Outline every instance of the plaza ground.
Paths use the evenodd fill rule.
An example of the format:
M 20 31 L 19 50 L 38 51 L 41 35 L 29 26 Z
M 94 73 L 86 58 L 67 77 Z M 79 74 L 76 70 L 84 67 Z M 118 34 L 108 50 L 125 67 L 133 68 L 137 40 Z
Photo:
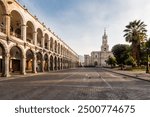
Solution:
M 130 77 L 131 74 L 126 73 L 126 74 L 120 73 L 118 70 L 119 74 L 114 71 L 113 72 L 103 68 L 75 68 L 77 69 L 72 69 L 53 72 L 47 73 L 43 73 L 34 75 L 30 74 L 27 76 L 13 76 L 10 78 L 0 78 L 0 99 L 3 100 L 58 100 L 149 100 L 150 98 L 150 83 L 148 79 L 146 80 L 137 79 L 132 76 Z M 139 78 L 144 77 L 139 74 Z M 147 78 L 150 76 L 146 76 Z

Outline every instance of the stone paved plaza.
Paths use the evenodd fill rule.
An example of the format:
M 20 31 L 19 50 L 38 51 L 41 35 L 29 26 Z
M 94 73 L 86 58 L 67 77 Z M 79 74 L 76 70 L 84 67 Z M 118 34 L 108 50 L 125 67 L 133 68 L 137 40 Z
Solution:
M 38 75 L 18 77 L 15 76 L 8 79 L 9 78 L 4 78 L 0 80 L 0 99 L 5 100 L 5 99 L 22 100 L 76 100 L 121 100 L 129 100 L 129 99 L 133 100 L 142 99 L 146 100 L 150 99 L 150 82 L 136 79 L 106 71 L 100 68 L 79 68 L 75 69 L 65 70 L 55 72 L 47 73 L 43 73 Z

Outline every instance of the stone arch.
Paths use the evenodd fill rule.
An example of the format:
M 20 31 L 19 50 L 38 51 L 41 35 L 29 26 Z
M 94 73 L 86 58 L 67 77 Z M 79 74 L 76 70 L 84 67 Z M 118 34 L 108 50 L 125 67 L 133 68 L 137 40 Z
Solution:
M 54 60 L 52 54 L 50 57 L 50 70 L 53 71 L 53 66 Z
M 53 38 L 51 36 L 50 41 L 50 50 L 53 51 Z
M 6 15 L 7 13 L 8 15 L 7 10 L 6 8 L 7 8 L 4 2 L 2 1 L 0 1 L 0 32 L 6 33 Z
M 0 40 L 0 43 L 3 47 L 5 51 L 5 53 L 8 53 L 8 48 L 4 42 Z
M 42 72 L 42 66 L 43 58 L 41 53 L 39 51 L 36 55 L 37 61 L 37 63 L 36 67 L 37 65 L 36 70 L 38 72 Z
M 10 66 L 9 64 L 10 68 L 10 72 L 13 73 L 21 73 L 23 67 L 22 64 L 22 59 L 23 53 L 21 49 L 22 48 L 20 48 L 17 46 L 13 46 L 10 50 L 10 57 L 9 62 L 10 60 Z
M 33 23 L 31 21 L 27 21 L 26 26 L 27 26 L 26 33 L 26 38 L 27 42 L 32 43 L 30 44 L 34 44 L 34 37 L 35 27 Z
M 43 42 L 42 44 L 43 39 L 42 41 L 43 37 L 43 33 L 41 29 L 39 27 L 37 30 L 37 46 L 42 47 Z
M 96 60 L 94 63 L 95 68 L 98 64 L 98 62 Z
M 46 33 L 44 37 L 44 48 L 47 49 L 48 49 L 49 43 L 48 45 L 49 41 L 49 37 L 47 33 Z
M 46 53 L 44 56 L 44 71 L 48 71 L 48 55 Z
M 15 47 L 15 46 L 19 48 L 20 49 L 22 54 L 21 54 L 23 58 L 23 55 L 25 55 L 25 53 L 24 49 L 21 45 L 13 43 L 14 44 L 10 44 L 8 52 L 10 53 L 11 48 Z
M 0 3 L 3 8 L 4 9 L 6 14 L 8 14 L 8 7 L 6 3 L 1 0 Z
M 32 50 L 30 49 L 29 48 L 26 52 L 26 73 L 30 73 L 34 71 L 34 54 Z
M 23 30 L 22 27 L 24 23 L 23 16 L 24 15 L 20 15 L 22 14 L 16 10 L 12 10 L 10 14 L 11 15 L 10 20 L 11 20 L 10 25 L 10 33 L 11 35 L 16 37 L 20 39 L 23 39 L 23 35 L 22 37 L 23 34 Z

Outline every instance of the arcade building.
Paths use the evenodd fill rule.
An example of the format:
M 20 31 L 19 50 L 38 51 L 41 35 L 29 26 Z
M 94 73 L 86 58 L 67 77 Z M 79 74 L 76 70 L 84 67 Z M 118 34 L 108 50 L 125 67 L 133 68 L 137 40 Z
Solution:
M 53 32 L 48 28 L 44 25 L 46 24 L 40 22 L 37 17 L 32 15 L 25 7 L 21 5 L 15 0 L 0 0 L 0 75 L 6 77 L 7 77 L 14 74 L 22 74 L 42 72 L 47 72 L 56 70 L 60 70 L 64 69 L 73 68 L 78 66 L 79 60 L 78 54 L 74 51 L 63 41 Z

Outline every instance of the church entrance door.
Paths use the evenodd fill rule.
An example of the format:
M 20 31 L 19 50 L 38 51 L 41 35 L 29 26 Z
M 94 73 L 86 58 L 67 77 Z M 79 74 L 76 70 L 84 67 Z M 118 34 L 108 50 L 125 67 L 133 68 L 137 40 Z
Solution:
M 94 63 L 95 68 L 98 64 L 98 62 L 96 60 Z

